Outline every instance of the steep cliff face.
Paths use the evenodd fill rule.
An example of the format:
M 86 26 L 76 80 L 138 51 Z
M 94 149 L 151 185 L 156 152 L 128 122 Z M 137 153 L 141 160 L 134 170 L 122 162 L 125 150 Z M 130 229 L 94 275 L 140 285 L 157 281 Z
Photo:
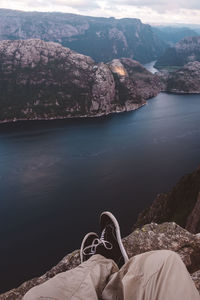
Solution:
M 200 93 L 200 63 L 199 61 L 195 61 L 187 64 L 183 67 L 176 71 L 172 72 L 170 72 L 167 79 L 166 90 L 166 91 L 174 93 Z
M 160 223 L 164 222 L 173 221 L 194 233 L 200 232 L 200 212 L 199 214 L 200 206 L 200 167 L 197 170 L 190 174 L 184 176 L 181 179 L 169 193 L 163 194 L 159 194 L 154 201 L 151 206 L 142 212 L 139 216 L 134 228 L 142 226 L 145 224 L 152 222 Z
M 97 64 L 89 57 L 77 53 L 56 43 L 43 41 L 35 39 L 30 40 L 8 41 L 0 41 L 0 121 L 27 120 L 90 116 L 97 116 L 111 113 L 131 110 L 136 109 L 145 104 L 145 100 L 156 95 L 160 92 L 159 78 L 147 71 L 137 62 L 130 59 L 115 60 L 108 64 L 101 63 Z M 115 65 L 119 65 L 116 69 Z
M 195 235 L 188 232 L 174 223 L 166 223 L 159 225 L 152 223 L 153 224 L 146 225 L 141 229 L 137 229 L 127 237 L 123 239 L 123 242 L 129 257 L 149 251 L 166 249 L 174 251 L 179 254 L 191 275 L 198 290 L 200 291 L 200 238 L 199 234 Z M 23 296 L 29 289 L 46 281 L 57 274 L 74 268 L 80 264 L 80 260 L 79 251 L 77 250 L 63 258 L 57 265 L 40 277 L 28 281 L 24 283 L 19 287 L 4 294 L 0 295 L 0 300 L 21 300 Z
M 158 68 L 161 68 L 167 66 L 183 66 L 189 62 L 198 61 L 200 61 L 200 36 L 197 36 L 193 37 L 189 37 L 182 40 L 173 47 L 166 49 L 165 53 L 159 58 L 155 66 Z
M 144 24 L 138 19 L 122 19 L 118 20 L 114 18 L 100 18 L 90 17 L 72 14 L 56 13 L 25 12 L 0 9 L 0 40 L 12 40 L 38 38 L 47 41 L 57 42 L 78 52 L 90 56 L 97 62 L 107 62 L 115 58 L 125 57 L 132 58 L 144 63 L 155 59 L 163 53 L 166 46 L 157 36 L 149 25 Z

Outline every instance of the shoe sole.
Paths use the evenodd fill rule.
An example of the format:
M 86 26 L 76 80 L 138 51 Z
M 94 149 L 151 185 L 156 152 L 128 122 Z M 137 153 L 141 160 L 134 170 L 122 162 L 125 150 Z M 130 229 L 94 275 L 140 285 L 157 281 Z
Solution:
M 121 251 L 124 258 L 125 263 L 129 260 L 128 256 L 122 242 L 120 230 L 119 224 L 117 220 L 112 213 L 111 213 L 107 211 L 106 211 L 102 213 L 101 212 L 100 219 L 101 220 L 102 215 L 106 215 L 109 216 L 109 217 L 112 221 L 115 227 L 116 231 L 117 240 Z M 100 229 L 103 230 L 103 228 Z
M 87 239 L 90 235 L 95 235 L 98 239 L 98 235 L 94 232 L 89 232 L 91 233 L 86 234 L 81 244 L 80 253 L 81 263 L 83 263 L 83 250 L 84 244 Z

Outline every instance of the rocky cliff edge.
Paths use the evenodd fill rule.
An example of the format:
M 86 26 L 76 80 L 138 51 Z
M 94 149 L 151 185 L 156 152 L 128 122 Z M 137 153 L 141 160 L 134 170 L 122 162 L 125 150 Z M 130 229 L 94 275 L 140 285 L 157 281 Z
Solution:
M 4 122 L 20 120 L 55 119 L 74 117 L 84 117 L 105 115 L 109 113 L 127 111 L 137 109 L 145 104 L 147 99 L 157 95 L 161 90 L 159 77 L 150 73 L 142 66 L 137 62 L 129 58 L 115 59 L 108 64 L 102 63 L 96 64 L 90 57 L 77 53 L 54 42 L 47 42 L 37 39 L 31 39 L 29 40 L 5 41 L 0 41 L 0 122 Z
M 200 92 L 200 62 L 198 61 L 193 61 L 195 62 L 190 62 L 181 68 L 173 72 L 169 72 L 167 80 L 166 91 L 173 93 L 188 94 L 199 94 Z
M 193 279 L 197 288 L 200 293 L 200 234 L 193 234 L 189 232 L 172 222 L 173 223 L 164 223 L 159 225 L 155 223 L 143 226 L 141 229 L 137 229 L 123 240 L 124 245 L 127 251 L 129 257 L 152 250 L 157 250 L 166 249 L 174 251 L 179 254 L 185 264 Z M 24 283 L 19 287 L 4 294 L 0 295 L 0 300 L 20 300 L 27 291 L 34 286 L 42 283 L 51 278 L 57 274 L 74 268 L 80 264 L 80 260 L 79 251 L 77 250 L 63 258 L 57 265 L 40 277 L 28 281 Z

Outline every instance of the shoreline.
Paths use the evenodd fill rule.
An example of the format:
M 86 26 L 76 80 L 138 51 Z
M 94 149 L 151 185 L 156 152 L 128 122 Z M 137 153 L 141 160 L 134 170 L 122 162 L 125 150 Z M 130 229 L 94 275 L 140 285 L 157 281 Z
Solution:
M 134 111 L 139 109 L 146 105 L 148 103 L 144 103 L 142 104 L 133 104 L 138 107 L 130 108 L 124 107 L 124 109 L 120 110 L 112 111 L 104 113 L 95 114 L 93 115 L 88 115 L 70 116 L 58 116 L 46 118 L 44 117 L 32 118 L 28 119 L 24 118 L 15 119 L 7 120 L 0 120 L 0 125 L 3 124 L 7 124 L 11 123 L 22 122 L 27 121 L 25 122 L 32 121 L 46 121 L 61 120 L 72 119 L 97 118 L 107 116 L 114 114 L 116 114 Z
M 71 115 L 65 116 L 58 116 L 46 118 L 44 117 L 31 118 L 29 119 L 23 118 L 7 120 L 0 120 L 0 125 L 3 124 L 7 124 L 11 123 L 22 122 L 27 121 L 25 122 L 32 121 L 48 121 L 59 120 L 76 119 L 97 118 L 111 115 L 116 114 L 134 111 L 139 109 L 146 105 L 150 99 L 154 98 L 155 96 L 145 100 L 145 102 L 141 104 L 134 104 L 130 107 L 125 106 L 120 110 L 115 110 L 107 112 L 98 113 L 98 114 L 85 115 L 69 116 Z M 200 94 L 200 91 L 193 91 L 189 92 L 179 91 L 171 91 L 163 90 L 157 95 L 157 97 L 160 93 L 167 93 L 177 95 L 196 95 Z
M 81 128 L 80 124 L 83 124 L 84 128 L 86 123 L 89 123 L 89 129 L 91 125 L 97 122 L 97 127 L 95 124 L 95 128 L 101 126 L 102 122 L 106 124 L 104 133 L 105 132 L 107 132 L 107 123 L 109 123 L 109 129 L 109 131 L 112 126 L 110 125 L 113 121 L 114 119 L 114 123 L 118 125 L 116 126 L 114 126 L 118 133 L 119 131 L 119 126 L 118 121 L 124 122 L 124 120 L 128 119 L 128 124 L 133 121 L 134 122 L 133 124 L 135 127 L 135 117 L 133 116 L 136 116 L 136 120 L 137 118 L 139 122 L 141 120 L 140 116 L 138 119 L 138 115 L 142 114 L 143 116 L 142 120 L 146 119 L 144 116 L 146 115 L 147 119 L 150 111 L 151 111 L 151 106 L 149 111 L 148 107 L 147 105 L 147 107 L 140 111 L 139 111 L 135 114 L 133 113 L 127 114 L 123 116 L 116 116 L 115 118 L 111 117 L 107 118 L 103 118 L 98 121 L 99 120 L 91 120 L 79 121 L 73 120 L 74 124 L 77 124 L 78 122 L 78 127 L 80 126 Z M 65 138 L 65 134 L 63 130 L 64 127 L 68 128 L 68 123 L 70 127 L 71 122 L 70 121 L 68 122 L 62 121 L 59 123 L 49 122 L 48 129 L 49 129 L 49 125 L 51 126 L 50 127 L 57 127 L 56 123 L 57 124 L 58 124 L 58 130 L 61 131 L 59 130 L 63 131 L 63 135 Z M 31 124 L 31 127 L 35 128 L 35 126 L 40 130 L 44 124 L 44 127 L 46 127 L 46 123 L 45 122 L 41 123 L 39 121 L 37 126 L 34 122 L 33 124 L 31 123 L 25 124 L 21 123 L 20 126 L 22 128 L 27 128 L 24 126 L 28 126 L 26 125 Z M 167 94 L 165 93 L 164 92 L 162 97 L 162 93 L 159 97 L 151 99 L 152 101 L 148 101 L 147 102 L 147 103 L 150 107 L 151 105 L 156 103 L 159 102 L 160 98 L 164 97 L 165 98 Z M 189 101 L 186 101 L 187 100 L 189 100 L 189 96 L 187 97 L 185 95 L 185 101 L 184 100 L 182 101 L 188 104 L 188 109 L 190 106 L 190 105 Z M 8 125 L 7 127 L 5 126 L 4 128 L 13 128 L 15 132 L 16 125 Z M 197 103 L 197 107 L 198 107 L 198 103 L 199 97 L 197 96 L 193 98 L 194 99 L 198 100 L 193 102 Z M 169 102 L 164 99 L 165 100 L 164 105 L 164 107 L 168 106 L 168 104 L 170 101 Z M 180 96 L 179 106 L 180 108 L 182 105 L 181 98 Z M 132 132 L 137 131 L 130 128 L 131 135 L 133 138 Z M 123 125 L 124 130 L 126 130 L 127 126 L 125 126 Z M 75 133 L 77 129 L 77 126 L 75 126 Z M 35 141 L 33 138 L 33 142 L 35 143 Z M 50 129 L 50 134 L 52 133 Z M 19 138 L 17 142 L 18 144 L 19 140 Z M 20 144 L 20 149 L 21 147 L 21 142 Z M 152 110 L 153 112 L 154 115 L 154 110 Z M 63 128 L 62 125 L 62 124 L 64 124 Z M 157 145 L 154 146 L 157 148 Z M 156 120 L 156 124 L 158 124 L 157 122 Z M 60 127 L 59 125 L 60 123 L 61 125 Z M 93 127 L 92 125 L 92 129 L 93 131 Z M 41 138 L 43 139 L 43 135 Z M 133 140 L 134 141 L 135 141 L 134 137 Z M 100 151 L 99 149 L 98 147 L 98 151 Z M 131 150 L 131 154 L 132 156 L 132 152 Z M 51 125 L 49 124 L 53 124 L 54 125 Z M 173 96 L 174 98 L 176 97 L 174 96 Z M 173 103 L 175 102 L 173 101 L 172 101 Z M 143 113 L 145 112 L 145 115 Z M 34 137 L 36 136 L 34 135 L 33 135 Z M 93 159 L 96 160 L 96 158 Z M 157 100 L 155 101 L 152 100 Z M 85 128 L 84 131 L 85 133 Z M 10 129 L 10 131 L 9 134 L 11 131 Z M 93 145 L 93 140 L 92 143 Z M 192 98 L 192 96 L 190 97 Z M 160 108 L 160 105 L 159 106 Z M 170 110 L 169 111 L 170 113 Z M 126 117 L 127 116 L 129 117 Z M 87 125 L 86 126 L 87 128 Z M 146 125 L 145 126 L 146 128 Z M 146 132 L 146 129 L 145 130 Z M 148 131 L 147 132 L 148 134 Z M 49 132 L 48 133 L 49 135 Z M 46 136 L 46 133 L 45 134 Z M 123 136 L 124 138 L 124 135 Z M 12 136 L 11 137 L 12 139 Z M 51 136 L 50 137 L 51 139 Z M 9 138 L 10 140 L 10 137 Z M 74 140 L 74 137 L 73 138 Z M 165 145 L 164 146 L 165 148 Z M 47 149 L 48 151 L 48 148 Z M 13 168 L 13 165 L 12 166 Z
M 196 95 L 200 94 L 200 91 L 196 92 L 198 91 L 194 91 L 188 92 L 180 91 L 176 90 L 178 91 L 172 90 L 174 91 L 165 91 L 163 92 L 168 93 L 176 95 Z

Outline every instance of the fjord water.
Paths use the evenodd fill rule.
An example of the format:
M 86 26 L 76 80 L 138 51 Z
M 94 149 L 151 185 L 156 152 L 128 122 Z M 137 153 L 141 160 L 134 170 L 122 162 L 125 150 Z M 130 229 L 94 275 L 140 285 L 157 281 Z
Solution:
M 117 114 L 101 118 L 36 122 L 23 122 L 0 125 L 0 225 L 1 237 L 0 264 L 1 292 L 16 286 L 25 280 L 40 275 L 54 265 L 65 255 L 75 249 L 79 248 L 81 240 L 85 233 L 98 230 L 98 218 L 100 211 L 109 210 L 115 214 L 121 224 L 123 235 L 129 234 L 139 212 L 151 204 L 157 193 L 167 192 L 183 174 L 193 171 L 198 165 L 200 160 L 200 95 L 175 95 L 163 93 L 153 99 L 149 100 L 147 105 L 136 111 L 127 113 Z
M 154 61 L 152 61 L 146 64 L 144 64 L 144 67 L 150 72 L 154 74 L 159 71 L 157 70 L 159 69 L 157 69 L 153 66 L 156 64 L 156 60 Z

